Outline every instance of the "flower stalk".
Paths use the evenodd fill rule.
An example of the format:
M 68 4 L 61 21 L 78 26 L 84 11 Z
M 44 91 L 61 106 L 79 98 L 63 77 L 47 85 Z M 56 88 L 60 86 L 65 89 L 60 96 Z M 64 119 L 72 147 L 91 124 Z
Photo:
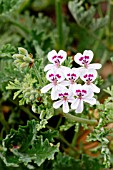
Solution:
M 68 113 L 69 114 L 62 113 L 63 117 L 64 117 L 70 121 L 75 122 L 81 123 L 85 123 L 91 125 L 97 125 L 98 124 L 97 120 L 93 119 L 88 120 L 90 119 L 88 119 L 75 116 L 72 115 Z
M 55 4 L 56 14 L 56 20 L 58 35 L 58 49 L 63 49 L 64 48 L 63 39 L 63 30 L 62 17 L 62 11 L 61 0 L 56 0 Z

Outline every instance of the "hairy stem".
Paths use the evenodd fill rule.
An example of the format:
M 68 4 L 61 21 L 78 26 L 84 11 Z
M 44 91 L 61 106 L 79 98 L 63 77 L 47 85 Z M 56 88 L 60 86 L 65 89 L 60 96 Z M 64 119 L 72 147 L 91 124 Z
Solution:
M 109 51 L 111 48 L 111 41 L 112 27 L 112 22 L 113 8 L 113 0 L 109 0 L 108 7 L 107 11 L 109 19 L 108 17 L 108 21 L 107 32 L 107 44 Z
M 85 123 L 91 125 L 97 125 L 98 121 L 97 123 L 97 120 L 91 120 L 93 119 L 90 120 L 88 119 L 75 116 L 72 115 L 68 113 L 69 114 L 62 113 L 62 115 L 70 121 L 74 122 Z
M 63 41 L 63 30 L 62 26 L 63 28 L 62 23 L 62 11 L 61 4 L 61 0 L 56 0 L 55 4 L 56 14 L 56 21 L 57 25 L 58 37 L 58 49 L 63 49 L 64 46 Z

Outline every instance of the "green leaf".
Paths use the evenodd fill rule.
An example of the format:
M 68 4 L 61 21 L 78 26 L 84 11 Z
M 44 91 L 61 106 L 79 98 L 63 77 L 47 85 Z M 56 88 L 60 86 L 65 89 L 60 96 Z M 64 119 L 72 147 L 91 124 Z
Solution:
M 53 169 L 51 170 L 70 170 L 68 169 L 73 170 L 99 170 L 103 167 L 102 166 L 99 161 L 100 160 L 96 158 L 92 158 L 84 154 L 82 155 L 80 159 L 76 159 L 67 155 L 60 153 L 57 155 L 57 159 L 54 161 L 53 165 Z
M 83 5 L 83 1 L 73 0 L 75 1 L 70 1 L 68 5 L 70 11 L 72 15 L 78 24 L 79 25 L 83 27 L 85 27 L 90 24 L 90 21 L 91 23 L 93 17 L 95 13 L 95 9 L 94 6 L 92 6 L 86 10 Z
M 31 120 L 30 122 L 29 120 L 26 126 L 20 126 L 18 130 L 18 131 L 12 129 L 9 135 L 7 135 L 5 139 L 3 141 L 3 150 L 0 156 L 1 156 L 2 159 L 7 166 L 12 166 L 16 167 L 20 164 L 22 163 L 27 166 L 31 166 L 31 164 L 29 163 L 33 162 L 39 166 L 47 159 L 49 160 L 53 160 L 54 158 L 54 154 L 59 151 L 59 144 L 54 145 L 54 144 L 50 142 L 54 141 L 52 139 L 56 134 L 56 132 L 48 131 L 44 133 L 45 132 L 41 133 L 44 135 L 44 139 L 40 132 L 38 136 L 36 128 L 37 123 L 35 120 Z

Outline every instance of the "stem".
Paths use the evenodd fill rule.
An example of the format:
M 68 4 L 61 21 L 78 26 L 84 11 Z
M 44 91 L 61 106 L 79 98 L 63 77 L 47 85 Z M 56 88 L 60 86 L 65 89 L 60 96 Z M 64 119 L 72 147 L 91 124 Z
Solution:
M 62 19 L 62 11 L 61 4 L 61 0 L 56 0 L 55 6 L 56 12 L 56 21 L 57 25 L 58 37 L 58 49 L 63 49 L 64 46 L 63 41 L 63 32 Z
M 34 71 L 35 69 L 36 76 L 38 80 L 40 85 L 43 86 L 42 80 L 40 75 L 38 71 L 37 70 L 35 63 L 34 63 L 33 67 L 34 65 Z
M 80 124 L 78 124 L 78 128 L 73 137 L 71 145 L 74 146 L 76 146 L 76 142 L 78 137 L 78 133 L 80 128 Z
M 113 8 L 113 1 L 111 0 L 109 0 L 107 12 L 108 14 L 108 18 L 109 16 L 108 21 L 107 34 L 107 43 L 108 49 L 110 49 L 111 43 L 111 39 L 112 25 L 112 16 L 113 12 L 112 14 Z
M 68 113 L 69 114 L 62 113 L 63 116 L 69 120 L 73 122 L 85 123 L 88 124 L 93 125 L 97 125 L 98 121 L 97 123 L 97 120 L 91 120 L 93 119 L 89 120 L 84 118 L 79 118 L 81 117 L 74 116 Z

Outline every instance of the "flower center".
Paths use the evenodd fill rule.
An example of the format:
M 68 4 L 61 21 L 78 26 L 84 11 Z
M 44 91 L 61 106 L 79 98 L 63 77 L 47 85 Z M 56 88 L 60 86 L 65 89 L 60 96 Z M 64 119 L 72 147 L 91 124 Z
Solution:
M 50 77 L 52 82 L 54 83 L 52 84 L 56 86 L 58 81 L 61 77 L 59 74 L 53 75 L 55 74 L 50 74 L 49 77 Z
M 76 90 L 76 94 L 79 99 L 82 99 L 85 94 L 87 93 L 86 90 Z
M 63 58 L 63 56 L 53 56 L 52 59 L 53 60 L 56 67 L 59 67 L 60 65 L 60 60 L 64 59 Z
M 74 83 L 76 79 L 76 74 L 72 73 L 73 74 L 68 73 L 70 74 L 67 74 L 68 80 L 70 80 L 70 83 L 73 84 L 74 84 Z
M 63 93 L 60 93 L 59 96 L 61 98 L 65 101 L 67 100 L 68 94 L 67 92 Z
M 83 78 L 85 78 L 88 85 L 90 85 L 93 80 L 94 75 L 92 74 L 87 74 L 83 76 L 85 77 Z
M 85 57 L 80 57 L 79 61 L 81 61 L 85 68 L 88 68 L 89 60 L 89 56 L 83 56 Z

